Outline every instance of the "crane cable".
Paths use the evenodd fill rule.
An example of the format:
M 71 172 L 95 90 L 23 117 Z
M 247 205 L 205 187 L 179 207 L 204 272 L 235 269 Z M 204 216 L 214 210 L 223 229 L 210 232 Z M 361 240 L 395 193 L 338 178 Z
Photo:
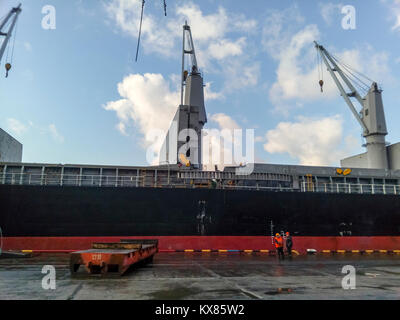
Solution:
M 136 53 L 136 57 L 135 61 L 137 62 L 139 50 L 141 35 L 142 26 L 144 10 L 145 2 L 145 0 L 142 0 L 142 5 L 141 14 L 139 30 L 138 40 Z
M 13 62 L 14 51 L 16 39 L 18 27 L 18 16 L 17 18 L 15 27 L 15 31 L 13 35 L 13 43 L 11 55 L 11 65 Z
M 136 55 L 135 61 L 137 62 L 138 58 L 140 44 L 142 29 L 143 18 L 144 14 L 145 0 L 142 0 L 141 16 L 140 21 L 139 31 L 138 40 L 137 46 Z M 166 0 L 163 0 L 164 14 L 166 17 L 167 15 L 167 5 Z
M 367 94 L 365 93 L 368 92 L 369 88 L 368 84 L 367 84 L 363 81 L 345 66 L 343 65 L 341 65 L 343 69 L 344 70 L 342 70 L 345 74 L 351 81 L 353 85 L 354 85 L 361 90 L 363 94 Z
M 6 70 L 6 79 L 8 76 L 9 70 L 11 69 L 13 62 L 14 51 L 16 39 L 18 24 L 18 16 L 16 19 L 15 30 L 13 30 L 13 34 L 10 36 L 14 39 L 12 39 L 13 42 L 11 52 L 11 57 L 10 54 L 10 45 L 7 46 L 6 62 L 5 66 Z M 10 55 L 10 60 L 9 58 Z
M 371 79 L 364 74 L 356 70 L 348 65 L 344 63 L 339 61 L 335 56 L 332 56 L 335 60 L 336 61 L 345 66 L 362 77 L 367 80 L 372 81 L 370 82 L 374 82 L 375 81 Z
M 370 84 L 366 83 L 365 81 L 369 81 L 371 83 L 376 82 L 365 75 L 346 64 L 340 61 L 335 57 L 333 55 L 333 59 L 345 69 L 353 78 L 353 82 L 358 85 L 359 89 L 360 87 L 364 94 L 365 93 L 369 91 Z M 360 77 L 364 78 L 364 82 L 363 80 Z M 361 76 L 359 77 L 357 75 Z
M 318 48 L 317 49 L 317 58 L 318 76 L 319 83 L 321 90 L 321 94 L 323 91 L 323 84 L 324 86 L 323 75 L 322 54 Z

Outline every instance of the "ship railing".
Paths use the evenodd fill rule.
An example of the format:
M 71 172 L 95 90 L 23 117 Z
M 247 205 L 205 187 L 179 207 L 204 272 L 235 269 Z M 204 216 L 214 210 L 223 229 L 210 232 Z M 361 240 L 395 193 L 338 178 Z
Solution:
M 301 191 L 304 192 L 334 193 L 362 194 L 379 194 L 396 195 L 400 195 L 400 185 L 386 184 L 367 184 L 345 183 L 315 183 L 303 182 L 301 185 Z
M 142 187 L 165 188 L 201 188 L 235 190 L 284 191 L 298 191 L 300 190 L 280 185 L 272 186 L 264 186 L 228 185 L 219 183 L 214 187 L 209 183 L 193 183 L 193 180 L 185 179 L 178 179 L 171 176 L 148 176 L 144 175 L 126 176 L 94 175 L 60 174 L 45 173 L 41 174 L 37 173 L 0 173 L 0 184 L 13 185 L 46 186 L 70 186 L 93 187 Z

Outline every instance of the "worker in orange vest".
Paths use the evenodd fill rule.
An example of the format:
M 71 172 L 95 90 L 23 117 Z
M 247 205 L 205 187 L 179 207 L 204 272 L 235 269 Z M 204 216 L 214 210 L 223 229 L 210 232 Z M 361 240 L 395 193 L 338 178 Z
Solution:
M 283 239 L 279 233 L 278 232 L 274 238 L 274 242 L 278 255 L 279 259 L 284 259 L 283 243 Z

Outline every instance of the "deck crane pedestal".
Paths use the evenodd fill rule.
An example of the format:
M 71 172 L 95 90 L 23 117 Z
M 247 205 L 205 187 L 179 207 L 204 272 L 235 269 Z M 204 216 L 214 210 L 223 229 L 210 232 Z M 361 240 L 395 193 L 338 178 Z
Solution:
M 366 141 L 365 145 L 368 152 L 341 160 L 342 167 L 359 167 L 375 169 L 400 169 L 400 143 L 388 147 L 384 137 L 388 134 L 382 100 L 382 91 L 376 82 L 371 81 L 372 83 L 368 85 L 361 81 L 360 76 L 355 75 L 356 71 L 343 64 L 343 69 L 340 67 L 341 63 L 334 57 L 321 45 L 314 41 L 317 50 L 345 101 L 362 128 L 364 137 Z M 351 81 L 357 79 L 363 83 L 366 94 L 363 98 L 354 86 L 357 85 Z M 358 112 L 350 98 L 354 98 L 361 106 L 361 111 Z M 322 92 L 322 86 L 320 81 L 321 90 Z

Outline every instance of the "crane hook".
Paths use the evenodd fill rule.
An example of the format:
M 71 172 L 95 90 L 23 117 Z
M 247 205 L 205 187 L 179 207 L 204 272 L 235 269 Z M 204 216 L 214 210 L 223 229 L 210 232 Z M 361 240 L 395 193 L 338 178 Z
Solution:
M 321 88 L 321 92 L 323 92 L 323 88 L 324 82 L 325 81 L 321 80 L 320 79 L 319 84 Z
M 10 63 L 6 63 L 5 65 L 6 73 L 6 79 L 8 77 L 8 73 L 11 68 L 11 64 Z

